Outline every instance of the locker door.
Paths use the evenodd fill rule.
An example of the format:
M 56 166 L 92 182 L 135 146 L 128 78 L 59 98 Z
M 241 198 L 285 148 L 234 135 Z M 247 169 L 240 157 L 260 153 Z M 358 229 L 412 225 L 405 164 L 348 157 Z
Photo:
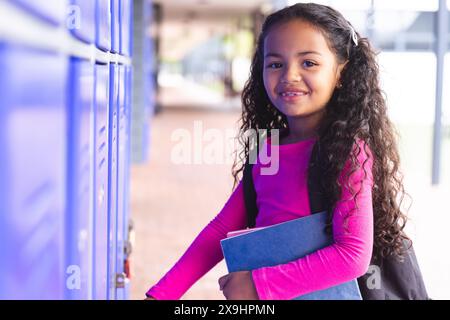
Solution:
M 116 297 L 115 287 L 116 279 L 116 269 L 117 233 L 117 172 L 118 168 L 117 163 L 117 151 L 118 111 L 119 79 L 118 64 L 110 64 L 110 101 L 109 124 L 110 135 L 109 136 L 109 176 L 108 221 L 108 276 L 109 282 L 108 295 L 108 299 L 115 299 Z
M 66 99 L 67 59 L 62 56 L 0 44 L 0 154 L 0 272 L 1 276 L 0 299 L 62 299 L 64 295 L 65 278 L 64 259 L 64 231 L 66 176 Z
M 118 116 L 119 114 L 118 123 L 118 196 L 117 229 L 117 261 L 116 266 L 117 270 L 117 274 L 121 274 L 124 278 L 124 268 L 125 256 L 124 252 L 126 239 L 125 236 L 125 209 L 126 189 L 126 170 L 127 142 L 127 118 L 125 106 L 125 87 L 126 83 L 125 76 L 125 67 L 122 65 L 119 66 L 119 95 Z M 123 299 L 124 295 L 124 288 L 117 288 L 117 295 L 118 299 Z
M 108 51 L 111 49 L 111 0 L 97 0 L 96 17 L 96 22 L 97 26 L 96 31 L 96 43 L 99 48 Z
M 66 299 L 92 299 L 92 272 L 93 212 L 93 169 L 94 159 L 93 154 L 94 146 L 93 142 L 94 126 L 93 118 L 94 96 L 94 65 L 88 61 L 72 58 L 70 67 L 69 94 L 68 104 L 69 108 L 68 123 L 68 191 L 67 195 L 68 207 L 68 212 L 66 226 L 67 252 L 66 271 L 68 275 Z
M 94 299 L 107 299 L 107 265 L 108 235 L 108 170 L 109 108 L 109 65 L 104 65 L 96 64 L 95 77 L 95 126 L 95 138 L 94 161 L 95 165 L 94 178 L 95 182 L 94 191 L 94 251 L 93 255 L 94 265 Z
M 127 262 L 125 272 L 129 280 L 130 274 L 130 264 L 129 256 L 132 250 L 131 245 L 128 241 L 131 240 L 129 235 L 130 213 L 130 176 L 131 154 L 131 124 L 132 90 L 132 67 L 126 65 L 125 70 L 125 110 L 127 119 L 126 123 L 127 125 L 126 136 L 127 138 L 126 143 L 125 182 L 126 180 L 125 189 L 125 197 L 124 220 L 124 237 L 126 245 L 125 249 L 125 259 Z M 129 299 L 130 283 L 131 281 L 127 281 L 121 298 L 127 300 Z
M 132 29 L 131 25 L 132 17 L 131 19 L 132 9 L 132 0 L 120 0 L 120 53 L 129 57 L 131 53 L 131 33 Z
M 59 0 L 8 0 L 11 2 L 16 4 L 30 13 L 42 18 L 55 25 L 59 25 L 64 22 L 66 15 L 66 11 L 67 7 L 65 1 Z
M 115 53 L 119 53 L 120 51 L 120 17 L 119 19 L 120 13 L 120 5 L 119 0 L 111 0 L 111 51 Z
M 72 34 L 81 40 L 88 43 L 95 43 L 96 31 L 96 0 L 71 0 L 72 8 L 71 13 L 74 19 L 69 20 L 68 26 Z

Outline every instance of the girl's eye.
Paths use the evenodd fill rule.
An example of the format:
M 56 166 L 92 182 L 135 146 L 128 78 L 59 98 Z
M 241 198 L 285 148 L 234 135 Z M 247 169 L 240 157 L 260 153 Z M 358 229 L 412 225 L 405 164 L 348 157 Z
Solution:
M 282 64 L 281 63 L 273 62 L 274 63 L 270 63 L 266 66 L 269 68 L 274 69 L 281 68 L 282 66 Z
M 317 65 L 317 64 L 311 61 L 307 60 L 305 61 L 304 61 L 303 65 L 308 68 L 312 67 L 316 65 Z

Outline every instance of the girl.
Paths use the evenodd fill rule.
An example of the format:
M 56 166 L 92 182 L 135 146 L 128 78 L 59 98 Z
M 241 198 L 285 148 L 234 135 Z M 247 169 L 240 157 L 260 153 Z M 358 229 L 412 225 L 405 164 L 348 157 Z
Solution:
M 341 14 L 329 7 L 310 3 L 290 6 L 268 16 L 263 26 L 252 62 L 251 73 L 242 95 L 243 107 L 239 140 L 243 149 L 233 167 L 236 188 L 219 214 L 204 228 L 181 258 L 163 278 L 147 292 L 147 297 L 158 299 L 178 299 L 201 277 L 223 258 L 220 242 L 228 232 L 246 227 L 246 213 L 242 183 L 238 177 L 249 154 L 249 144 L 244 138 L 248 129 L 268 129 L 268 137 L 265 142 L 266 147 L 277 147 L 279 154 L 278 172 L 274 175 L 261 174 L 262 165 L 259 160 L 253 167 L 252 172 L 257 198 L 258 214 L 255 227 L 267 226 L 311 214 L 308 197 L 307 179 L 309 159 L 314 144 L 319 143 L 324 164 L 323 183 L 329 202 L 334 243 L 307 256 L 285 264 L 229 274 L 218 279 L 220 288 L 227 299 L 290 299 L 310 292 L 327 288 L 364 275 L 373 256 L 402 255 L 403 241 L 407 238 L 402 231 L 407 221 L 397 202 L 397 197 L 403 194 L 402 183 L 398 173 L 399 161 L 393 128 L 387 116 L 385 103 L 379 84 L 379 74 L 374 52 L 366 38 L 360 38 L 351 25 Z M 272 129 L 279 129 L 284 132 L 278 144 L 270 138 Z

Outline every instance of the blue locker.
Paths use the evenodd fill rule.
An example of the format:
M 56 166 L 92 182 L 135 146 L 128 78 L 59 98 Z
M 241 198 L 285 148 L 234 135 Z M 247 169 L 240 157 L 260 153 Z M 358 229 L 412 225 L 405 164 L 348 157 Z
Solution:
M 117 229 L 117 172 L 118 168 L 117 163 L 117 157 L 118 141 L 117 137 L 118 127 L 118 107 L 119 85 L 119 79 L 118 64 L 110 64 L 110 100 L 109 123 L 109 129 L 110 133 L 109 138 L 109 170 L 108 215 L 108 277 L 109 281 L 108 290 L 108 299 L 116 299 L 115 279 L 116 273 Z
M 96 37 L 96 0 L 71 0 L 71 14 L 73 17 L 73 19 L 69 19 L 67 25 L 73 35 L 81 40 L 90 44 L 95 43 Z
M 29 12 L 55 25 L 59 25 L 64 22 L 66 16 L 66 12 L 67 8 L 65 2 L 60 0 L 9 0 Z
M 120 0 L 120 53 L 126 56 L 131 56 L 132 22 L 132 0 Z
M 111 0 L 111 51 L 115 53 L 119 53 L 120 51 L 120 4 L 119 0 Z
M 94 138 L 95 142 L 94 155 L 95 170 L 94 168 L 94 204 L 94 250 L 93 254 L 94 266 L 94 288 L 93 299 L 106 299 L 108 283 L 107 279 L 108 249 L 108 176 L 109 110 L 109 65 L 96 64 L 95 69 L 95 106 L 94 115 L 95 119 Z
M 66 179 L 66 99 L 67 59 L 60 55 L 14 47 L 0 42 L 0 87 L 2 92 L 0 96 L 0 236 L 0 272 L 1 276 L 0 299 L 62 299 L 64 295 L 65 280 L 64 255 L 64 234 Z
M 93 165 L 94 161 L 93 152 L 94 146 L 92 137 L 94 132 L 93 112 L 94 102 L 94 65 L 87 61 L 74 58 L 71 60 L 70 71 L 68 109 L 68 167 L 67 210 L 66 228 L 67 250 L 66 271 L 69 277 L 66 287 L 66 299 L 90 299 L 92 295 L 92 262 L 93 222 Z M 78 278 L 74 277 L 78 274 Z
M 126 142 L 125 179 L 126 182 L 125 187 L 125 198 L 124 221 L 124 239 L 129 240 L 130 207 L 130 183 L 131 149 L 131 128 L 132 86 L 132 66 L 126 66 L 125 69 L 126 84 L 125 85 L 125 109 L 127 116 L 127 127 L 126 134 L 127 138 Z M 129 300 L 130 283 L 129 281 L 125 283 L 125 287 L 123 291 L 123 296 L 120 296 L 121 299 Z M 124 270 L 128 277 L 129 276 L 128 272 L 131 270 Z M 124 258 L 128 261 L 128 252 Z
M 127 156 L 128 152 L 127 147 L 128 134 L 127 116 L 125 102 L 125 88 L 126 84 L 125 71 L 125 67 L 122 65 L 119 66 L 119 91 L 118 120 L 118 202 L 117 225 L 117 261 L 116 266 L 117 270 L 117 274 L 124 274 L 124 268 L 125 256 L 124 252 L 126 239 L 125 236 L 125 227 L 127 224 L 125 220 L 126 208 L 126 187 L 127 181 L 126 172 Z M 117 288 L 117 295 L 120 300 L 124 295 L 124 288 Z
M 105 51 L 110 51 L 111 47 L 111 0 L 96 0 L 97 4 L 96 13 L 96 22 L 97 26 L 96 31 L 96 43 L 99 48 Z

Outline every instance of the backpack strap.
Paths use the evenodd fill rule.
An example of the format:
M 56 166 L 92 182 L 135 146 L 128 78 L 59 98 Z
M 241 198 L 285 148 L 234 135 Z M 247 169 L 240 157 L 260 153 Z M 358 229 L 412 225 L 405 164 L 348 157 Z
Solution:
M 256 203 L 256 192 L 254 186 L 252 172 L 253 165 L 247 159 L 244 169 L 243 174 L 243 178 L 244 198 L 247 216 L 247 226 L 252 229 L 256 223 L 256 218 L 258 211 Z
M 328 209 L 328 202 L 322 187 L 322 167 L 320 159 L 320 148 L 318 143 L 315 143 L 311 154 L 310 163 L 308 171 L 308 181 L 307 181 L 311 213 L 316 213 L 324 211 Z M 256 223 L 256 217 L 258 213 L 258 209 L 256 203 L 257 196 L 255 191 L 252 173 L 253 163 L 252 165 L 247 158 L 243 173 L 243 178 L 244 198 L 247 215 L 247 226 L 250 228 L 254 227 Z
M 310 203 L 310 210 L 312 214 L 330 210 L 329 209 L 329 202 L 326 196 L 322 183 L 323 175 L 322 175 L 324 166 L 322 161 L 320 147 L 320 143 L 316 142 L 313 147 L 311 154 L 308 171 L 307 181 L 309 201 Z

